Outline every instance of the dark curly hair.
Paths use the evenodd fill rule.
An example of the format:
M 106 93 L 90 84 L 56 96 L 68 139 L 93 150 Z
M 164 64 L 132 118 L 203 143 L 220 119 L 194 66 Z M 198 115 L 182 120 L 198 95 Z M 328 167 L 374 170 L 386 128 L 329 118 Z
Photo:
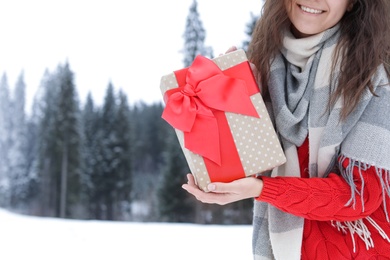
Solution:
M 374 95 L 371 79 L 380 65 L 384 65 L 389 76 L 390 48 L 390 0 L 351 0 L 351 7 L 344 15 L 340 22 L 340 39 L 337 45 L 335 55 L 333 62 L 333 68 L 338 60 L 340 63 L 340 74 L 338 80 L 338 85 L 329 105 L 332 106 L 341 95 L 344 103 L 341 115 L 343 119 L 354 110 L 367 87 Z M 267 92 L 266 88 L 269 77 L 270 67 L 272 60 L 282 47 L 283 33 L 283 28 L 288 28 L 291 24 L 287 14 L 285 2 L 293 0 L 266 0 L 263 6 L 262 13 L 255 27 L 248 50 L 248 55 L 249 59 L 259 70 L 263 91 Z

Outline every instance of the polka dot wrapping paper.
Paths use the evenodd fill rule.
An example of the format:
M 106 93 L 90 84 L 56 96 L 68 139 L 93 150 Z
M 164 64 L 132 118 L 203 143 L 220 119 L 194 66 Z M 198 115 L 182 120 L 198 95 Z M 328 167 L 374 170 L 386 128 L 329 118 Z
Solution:
M 285 156 L 261 95 L 255 82 L 245 52 L 241 49 L 225 54 L 213 59 L 213 66 L 217 65 L 222 74 L 228 74 L 227 72 L 233 69 L 238 70 L 228 77 L 247 78 L 256 89 L 255 93 L 248 94 L 247 102 L 243 102 L 239 103 L 238 110 L 242 106 L 250 105 L 257 114 L 257 116 L 234 112 L 230 112 L 222 111 L 224 117 L 222 121 L 218 121 L 218 131 L 222 131 L 223 127 L 220 122 L 226 121 L 226 127 L 229 133 L 215 138 L 219 140 L 221 157 L 221 161 L 216 163 L 208 158 L 190 150 L 186 146 L 186 131 L 180 130 L 174 127 L 181 147 L 185 156 L 186 160 L 198 186 L 202 190 L 207 191 L 207 185 L 211 182 L 216 182 L 220 181 L 225 182 L 244 177 L 257 175 L 272 169 L 286 162 Z M 185 95 L 175 99 L 186 100 L 197 98 L 196 104 L 203 104 L 196 95 L 199 91 L 197 87 L 190 91 L 186 90 L 188 83 L 182 83 L 179 85 L 178 81 L 182 82 L 177 73 L 172 73 L 162 76 L 160 86 L 165 103 L 169 105 L 167 95 L 170 91 L 178 91 L 179 95 Z M 208 141 L 212 135 L 206 131 L 203 137 L 196 139 L 195 145 L 201 148 L 210 148 L 213 142 Z M 206 87 L 212 87 L 213 83 L 209 83 Z M 231 99 L 223 97 L 227 103 Z M 192 108 L 199 109 L 197 105 L 193 105 Z M 225 92 L 221 92 L 221 95 L 229 95 Z M 225 82 L 223 78 L 218 81 Z M 175 111 L 184 109 L 181 107 Z M 231 79 L 225 81 L 230 83 Z M 238 102 L 233 99 L 231 102 Z M 230 142 L 232 145 L 225 145 Z M 186 72 L 187 77 L 190 72 Z M 237 103 L 232 106 L 236 107 Z M 207 70 L 205 74 L 209 74 Z M 213 128 L 208 126 L 208 129 Z

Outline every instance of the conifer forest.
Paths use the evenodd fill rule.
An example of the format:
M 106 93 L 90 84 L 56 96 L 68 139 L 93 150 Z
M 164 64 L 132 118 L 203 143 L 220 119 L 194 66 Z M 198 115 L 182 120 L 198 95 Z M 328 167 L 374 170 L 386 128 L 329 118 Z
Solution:
M 29 215 L 76 219 L 85 219 L 154 222 L 182 222 L 206 224 L 247 224 L 252 222 L 252 200 L 247 200 L 223 206 L 201 204 L 181 188 L 189 170 L 173 128 L 161 118 L 164 107 L 164 103 L 147 104 L 141 101 L 130 104 L 125 93 L 121 90 L 116 90 L 112 83 L 108 82 L 103 103 L 97 106 L 90 93 L 85 101 L 79 99 L 70 63 L 59 64 L 54 71 L 45 71 L 31 108 L 26 109 L 24 76 L 22 71 L 14 86 L 9 85 L 10 80 L 5 71 L 0 78 L 0 207 L 16 212 Z M 197 2 L 194 0 L 189 10 L 183 35 L 183 67 L 190 65 L 196 55 L 200 54 L 213 58 L 212 46 L 205 46 L 206 31 L 201 22 L 197 7 Z M 247 28 L 243 28 L 249 39 L 241 44 L 246 49 L 257 17 L 252 15 L 248 20 Z

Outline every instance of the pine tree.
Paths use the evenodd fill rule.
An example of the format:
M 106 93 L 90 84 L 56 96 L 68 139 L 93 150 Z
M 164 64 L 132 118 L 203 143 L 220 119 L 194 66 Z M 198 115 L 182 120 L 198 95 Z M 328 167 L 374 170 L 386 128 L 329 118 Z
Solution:
M 100 153 L 101 163 L 101 175 L 96 179 L 97 183 L 96 187 L 101 196 L 100 201 L 101 212 L 99 212 L 100 218 L 110 220 L 114 219 L 114 205 L 115 201 L 114 196 L 114 192 L 117 180 L 117 176 L 116 167 L 118 163 L 116 156 L 116 151 L 118 140 L 118 138 L 115 132 L 115 128 L 117 107 L 113 84 L 110 82 L 107 88 L 103 106 L 101 113 L 101 124 L 99 130 L 99 139 L 101 143 L 101 149 Z
M 79 198 L 79 179 L 81 163 L 80 160 L 80 146 L 81 142 L 80 127 L 80 112 L 78 106 L 77 94 L 73 81 L 73 74 L 67 63 L 63 66 L 59 65 L 56 72 L 50 75 L 44 80 L 45 92 L 42 108 L 43 116 L 39 123 L 39 146 L 38 150 L 39 156 L 37 170 L 39 184 L 41 205 L 40 214 L 48 216 L 63 217 L 71 217 L 77 215 L 76 209 Z
M 63 218 L 77 214 L 72 207 L 76 207 L 80 197 L 80 177 L 81 163 L 80 159 L 81 155 L 81 143 L 80 114 L 78 100 L 78 95 L 74 83 L 74 79 L 73 72 L 70 70 L 68 62 L 65 65 L 59 68 L 58 74 L 60 85 L 58 101 L 58 106 L 57 123 L 58 133 L 57 140 L 60 145 L 59 156 L 60 162 L 60 189 L 59 212 L 59 216 Z
M 92 218 L 97 218 L 96 213 L 100 203 L 97 199 L 96 176 L 101 176 L 99 162 L 101 162 L 99 145 L 100 143 L 98 138 L 99 120 L 99 111 L 95 107 L 91 94 L 92 93 L 88 93 L 86 102 L 82 113 L 83 145 L 82 154 L 83 162 L 83 169 L 80 182 L 81 182 L 83 201 L 85 201 L 87 210 L 87 217 Z
M 146 104 L 140 101 L 134 104 L 133 108 L 131 110 L 131 119 L 130 119 L 134 133 L 131 140 L 132 146 L 132 150 L 131 154 L 133 163 L 133 168 L 136 174 L 139 172 L 145 172 L 144 166 L 144 162 L 146 157 L 149 144 L 148 144 L 145 132 L 147 125 L 144 112 L 146 108 Z M 137 184 L 136 187 L 137 189 Z
M 54 107 L 50 104 L 54 102 L 54 93 L 56 89 L 48 86 L 54 86 L 54 76 L 46 69 L 43 75 L 37 91 L 34 96 L 31 112 L 31 116 L 27 118 L 27 133 L 26 156 L 27 170 L 30 181 L 28 196 L 29 200 L 29 213 L 35 215 L 49 215 L 48 210 L 49 206 L 49 189 L 44 189 L 46 184 L 48 184 L 49 175 L 44 174 L 43 165 L 48 162 L 43 160 L 47 147 L 47 135 L 51 126 L 46 124 L 50 122 L 49 118 L 53 118 L 46 111 L 54 112 L 47 107 Z
M 192 64 L 193 61 L 197 55 L 202 55 L 207 57 L 212 58 L 213 52 L 211 47 L 206 47 L 205 44 L 206 33 L 197 8 L 198 4 L 197 5 L 197 0 L 193 0 L 193 2 L 189 9 L 189 13 L 186 20 L 186 26 L 185 31 L 183 36 L 184 38 L 184 47 L 183 51 L 184 55 L 184 66 L 186 67 Z
M 123 91 L 119 91 L 118 97 L 119 101 L 116 117 L 115 130 L 117 138 L 117 145 L 115 149 L 115 155 L 117 162 L 115 172 L 116 172 L 117 180 L 115 190 L 115 219 L 130 217 L 131 213 L 131 207 L 132 175 L 131 146 L 131 135 L 132 133 L 130 121 L 130 111 L 127 98 Z
M 132 182 L 131 145 L 130 109 L 128 104 L 126 95 L 120 90 L 117 98 L 111 81 L 107 87 L 103 106 L 101 109 L 95 108 L 90 94 L 88 95 L 86 104 L 83 111 L 84 148 L 83 152 L 84 170 L 82 181 L 88 205 L 89 216 L 95 219 L 110 220 L 129 219 L 131 213 L 130 209 Z
M 37 173 L 38 189 L 39 192 L 37 200 L 40 202 L 37 211 L 37 215 L 58 217 L 57 210 L 57 204 L 58 197 L 57 190 L 59 190 L 57 178 L 58 171 L 56 166 L 61 164 L 58 155 L 59 146 L 57 142 L 57 129 L 56 124 L 57 102 L 59 90 L 59 83 L 56 75 L 46 71 L 41 83 L 44 91 L 39 107 L 41 115 L 38 115 L 38 127 L 37 131 L 38 133 L 38 148 L 37 146 L 38 153 L 36 173 Z
M 11 121 L 11 136 L 10 159 L 10 170 L 9 168 L 10 178 L 11 204 L 14 209 L 17 208 L 21 211 L 24 207 L 25 211 L 27 200 L 28 200 L 30 180 L 27 167 L 27 156 L 26 152 L 27 144 L 27 134 L 25 108 L 25 87 L 23 72 L 22 72 L 19 77 L 14 90 L 14 95 L 12 100 L 11 111 L 12 116 Z
M 39 195 L 39 181 L 37 172 L 38 158 L 38 146 L 39 148 L 38 139 L 39 141 L 38 134 L 39 125 L 37 122 L 36 117 L 33 112 L 32 116 L 26 118 L 26 127 L 29 131 L 26 131 L 26 139 L 25 156 L 27 180 L 27 186 L 25 190 L 24 190 L 26 198 L 25 203 L 25 214 L 37 214 L 37 205 L 41 203 L 38 201 Z
M 195 203 L 181 187 L 186 180 L 186 175 L 189 171 L 189 169 L 179 145 L 177 138 L 173 130 L 172 133 L 166 137 L 166 151 L 165 155 L 166 161 L 165 167 L 162 172 L 161 180 L 159 185 L 157 194 L 158 196 L 158 206 L 160 218 L 162 221 L 171 222 L 194 222 L 194 209 Z
M 132 142 L 134 151 L 133 156 L 134 166 L 135 170 L 144 173 L 155 173 L 159 171 L 159 168 L 163 163 L 162 153 L 165 149 L 165 141 L 167 129 L 171 128 L 161 117 L 163 109 L 163 105 L 159 102 L 150 105 L 140 102 L 134 106 L 131 112 L 131 118 L 134 134 L 134 139 Z
M 0 206 L 8 206 L 9 202 L 9 171 L 10 167 L 9 162 L 9 153 L 11 138 L 10 139 L 11 129 L 11 114 L 9 109 L 10 107 L 10 93 L 7 76 L 4 71 L 0 83 Z

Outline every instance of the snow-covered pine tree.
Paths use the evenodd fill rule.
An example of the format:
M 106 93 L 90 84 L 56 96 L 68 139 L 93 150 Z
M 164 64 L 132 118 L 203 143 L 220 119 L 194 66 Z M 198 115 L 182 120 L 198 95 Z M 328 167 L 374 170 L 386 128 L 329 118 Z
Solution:
M 157 102 L 149 105 L 141 101 L 134 104 L 130 112 L 130 118 L 132 135 L 131 146 L 131 154 L 133 169 L 132 174 L 133 178 L 132 199 L 133 205 L 141 205 L 142 210 L 137 212 L 137 210 L 133 211 L 132 215 L 134 219 L 139 219 L 151 221 L 159 221 L 157 214 L 157 197 L 155 196 L 157 187 L 158 179 L 161 172 L 161 168 L 165 164 L 161 154 L 166 150 L 167 124 L 161 117 L 163 106 L 161 102 Z
M 190 66 L 197 55 L 202 55 L 213 59 L 213 52 L 211 47 L 206 47 L 205 44 L 206 32 L 204 28 L 197 8 L 198 4 L 197 5 L 197 0 L 193 0 L 193 1 L 189 9 L 188 15 L 186 19 L 186 24 L 185 31 L 183 36 L 184 40 L 184 47 L 183 51 L 184 57 L 183 61 L 185 67 Z
M 57 141 L 60 145 L 58 152 L 60 161 L 59 170 L 60 170 L 59 217 L 69 217 L 78 215 L 76 209 L 80 200 L 80 183 L 81 161 L 81 130 L 80 125 L 81 114 L 79 106 L 78 96 L 74 82 L 74 75 L 69 66 L 67 61 L 64 66 L 59 66 L 57 73 L 59 80 L 59 90 L 57 116 L 57 126 L 58 132 Z
M 167 128 L 167 124 L 161 117 L 163 106 L 161 102 L 157 102 L 149 105 L 143 102 L 137 102 L 131 110 L 131 122 L 133 134 L 132 145 L 132 156 L 134 168 L 137 171 L 141 174 L 154 174 L 159 171 L 159 168 L 163 162 L 161 154 L 165 149 L 165 140 Z
M 37 104 L 36 111 L 42 115 L 37 115 L 38 126 L 37 133 L 38 154 L 36 171 L 37 177 L 38 193 L 37 200 L 39 203 L 36 212 L 38 215 L 55 217 L 59 216 L 59 211 L 57 210 L 59 206 L 58 199 L 59 181 L 58 179 L 59 171 L 57 167 L 60 163 L 58 156 L 58 151 L 61 150 L 57 141 L 58 136 L 56 123 L 57 111 L 58 110 L 57 103 L 59 92 L 59 81 L 55 74 L 48 71 L 47 70 L 41 82 L 43 93 L 41 101 Z
M 148 124 L 153 122 L 148 119 L 148 112 L 147 114 L 148 105 L 141 101 L 134 104 L 131 110 L 131 122 L 133 131 L 132 148 L 132 156 L 133 166 L 136 172 L 134 174 L 139 174 L 145 175 L 146 173 L 150 173 L 150 166 L 152 159 L 148 153 L 150 150 L 150 145 L 148 141 L 147 143 L 148 137 L 147 132 L 152 127 Z M 137 190 L 141 185 L 136 185 Z
M 117 147 L 118 138 L 115 132 L 116 115 L 117 111 L 116 97 L 115 97 L 113 84 L 110 82 L 107 87 L 103 107 L 101 113 L 101 124 L 99 130 L 99 139 L 101 143 L 101 166 L 102 168 L 101 173 L 102 175 L 95 179 L 97 182 L 95 187 L 100 194 L 100 204 L 101 211 L 99 214 L 101 219 L 112 220 L 114 219 L 113 205 L 115 200 L 113 191 L 115 190 L 117 179 L 116 167 L 118 163 L 115 152 Z
M 38 152 L 37 178 L 39 181 L 39 196 L 41 208 L 39 214 L 47 216 L 62 217 L 74 217 L 78 214 L 76 209 L 79 198 L 79 176 L 81 168 L 80 155 L 81 134 L 80 133 L 80 113 L 78 105 L 78 98 L 74 83 L 73 74 L 69 67 L 68 62 L 64 65 L 59 65 L 56 72 L 48 75 L 43 82 L 45 90 L 44 98 L 41 105 L 43 114 L 39 123 L 38 138 L 39 147 Z
M 82 200 L 86 203 L 85 207 L 87 212 L 85 217 L 92 218 L 98 218 L 97 213 L 100 203 L 97 199 L 99 195 L 97 192 L 97 176 L 101 176 L 101 169 L 100 165 L 101 161 L 101 143 L 99 139 L 99 110 L 95 106 L 91 93 L 89 92 L 84 106 L 82 115 L 83 143 L 82 147 L 83 169 L 81 176 L 81 192 Z
M 130 121 L 130 110 L 126 94 L 120 90 L 118 94 L 118 106 L 116 116 L 115 130 L 117 138 L 117 145 L 115 149 L 115 156 L 118 161 L 116 165 L 116 174 L 117 178 L 115 190 L 114 189 L 115 194 L 114 217 L 118 220 L 122 219 L 123 220 L 128 219 L 131 215 L 131 208 L 132 178 L 131 144 L 132 132 Z
M 188 165 L 185 160 L 183 153 L 180 149 L 179 142 L 173 130 L 171 134 L 166 136 L 165 166 L 162 171 L 161 180 L 159 183 L 157 192 L 158 204 L 158 210 L 161 221 L 168 222 L 195 222 L 195 217 L 194 210 L 196 205 L 192 198 L 181 188 L 182 184 L 186 182 L 186 175 L 189 171 Z
M 0 83 L 0 206 L 4 207 L 9 206 L 9 166 L 9 157 L 11 126 L 10 96 L 10 92 L 8 82 L 7 74 L 4 72 L 1 78 Z
M 45 215 L 44 205 L 48 205 L 48 197 L 43 196 L 43 184 L 45 180 L 42 167 L 43 163 L 41 159 L 47 146 L 44 142 L 45 138 L 45 134 L 49 133 L 48 128 L 43 127 L 43 122 L 47 123 L 50 121 L 48 116 L 44 112 L 48 110 L 47 108 L 53 100 L 54 96 L 55 88 L 50 88 L 48 87 L 54 85 L 49 83 L 53 81 L 53 75 L 46 69 L 42 77 L 38 88 L 34 96 L 31 110 L 31 114 L 27 119 L 27 133 L 26 156 L 27 170 L 29 178 L 29 189 L 28 193 L 29 205 L 29 213 L 36 215 Z
M 10 156 L 9 160 L 10 166 L 9 172 L 10 176 L 10 200 L 12 208 L 21 211 L 25 211 L 27 207 L 26 202 L 27 204 L 30 181 L 27 165 L 27 130 L 26 125 L 25 102 L 25 90 L 26 86 L 24 80 L 24 73 L 21 72 L 15 86 L 11 106 L 11 115 L 12 113 L 11 122 L 11 139 Z

